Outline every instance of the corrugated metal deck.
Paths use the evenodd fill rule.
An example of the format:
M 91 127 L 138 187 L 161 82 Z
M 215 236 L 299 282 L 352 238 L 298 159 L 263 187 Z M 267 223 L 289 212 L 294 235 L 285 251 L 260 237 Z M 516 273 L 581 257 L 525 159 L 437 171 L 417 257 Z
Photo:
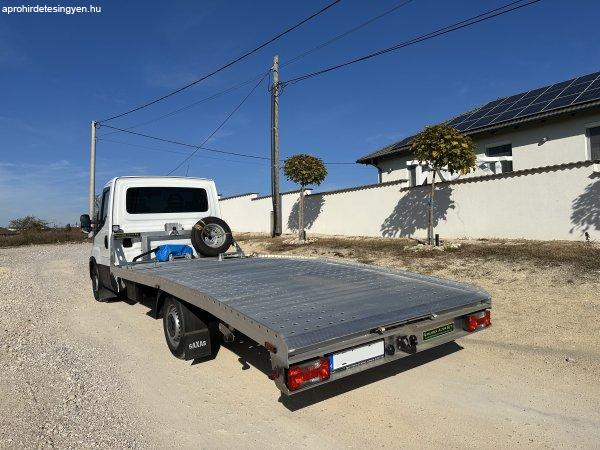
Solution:
M 301 258 L 260 257 L 254 258 L 217 260 L 210 258 L 177 261 L 158 264 L 144 264 L 132 266 L 130 270 L 169 281 L 204 294 L 260 324 L 283 339 L 290 350 L 298 351 L 341 338 L 367 332 L 375 328 L 478 303 L 490 299 L 489 293 L 476 287 L 402 271 L 373 266 L 321 259 Z

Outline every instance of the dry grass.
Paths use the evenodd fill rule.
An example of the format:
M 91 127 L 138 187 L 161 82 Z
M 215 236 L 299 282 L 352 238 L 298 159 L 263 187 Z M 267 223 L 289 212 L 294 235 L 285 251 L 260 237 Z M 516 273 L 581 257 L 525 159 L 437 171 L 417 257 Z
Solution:
M 73 227 L 70 230 L 62 228 L 52 229 L 44 231 L 26 232 L 12 236 L 0 236 L 0 248 L 5 247 L 11 247 L 27 245 L 47 244 L 51 244 L 73 242 L 84 242 L 87 238 L 87 234 L 81 232 L 80 228 Z
M 416 263 L 428 266 L 432 269 L 438 269 L 450 263 L 455 263 L 461 260 L 473 263 L 478 261 L 482 263 L 491 262 L 515 263 L 532 267 L 565 267 L 575 272 L 595 272 L 595 278 L 600 270 L 600 246 L 591 243 L 564 241 L 520 241 L 498 240 L 458 241 L 461 247 L 444 251 L 435 251 L 429 250 L 417 251 L 406 249 L 415 245 L 416 241 L 400 238 L 379 238 L 317 237 L 315 241 L 302 245 L 289 243 L 290 237 L 271 238 L 264 235 L 243 233 L 235 236 L 241 242 L 259 244 L 265 251 L 274 253 L 305 254 L 352 258 L 365 263 L 377 263 L 383 259 L 393 259 L 409 268 Z

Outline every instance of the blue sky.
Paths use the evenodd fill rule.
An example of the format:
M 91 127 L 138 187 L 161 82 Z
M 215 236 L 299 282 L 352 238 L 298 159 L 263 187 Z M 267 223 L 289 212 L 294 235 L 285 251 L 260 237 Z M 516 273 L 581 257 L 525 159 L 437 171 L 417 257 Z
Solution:
M 103 8 L 101 14 L 0 14 L 0 225 L 6 225 L 11 218 L 34 214 L 59 223 L 73 222 L 86 210 L 90 120 L 107 117 L 164 94 L 208 72 L 324 6 L 325 1 L 120 1 L 91 2 Z M 600 69 L 600 47 L 596 44 L 600 1 L 545 0 L 532 7 L 286 88 L 280 102 L 281 155 L 310 152 L 328 161 L 351 161 L 420 129 L 489 100 Z M 344 0 L 323 15 L 235 66 L 185 92 L 138 113 L 110 122 L 114 126 L 127 127 L 144 122 L 213 94 L 268 70 L 276 53 L 283 62 L 397 4 L 400 0 Z M 505 3 L 500 1 L 453 0 L 415 0 L 390 15 L 282 69 L 283 81 L 399 42 Z M 111 177 L 121 175 L 162 175 L 175 167 L 190 150 L 119 133 L 108 135 L 98 145 L 98 190 Z M 269 126 L 270 98 L 264 83 L 207 146 L 268 157 L 270 150 Z M 248 85 L 175 115 L 134 130 L 191 143 L 201 143 L 252 88 Z M 214 178 L 222 195 L 246 192 L 269 192 L 269 163 L 199 152 L 178 173 Z M 376 182 L 376 171 L 372 166 L 331 166 L 322 190 Z M 0 0 L 2 6 L 23 4 L 15 1 Z M 282 189 L 293 187 L 284 180 Z M 111 132 L 103 127 L 98 134 Z

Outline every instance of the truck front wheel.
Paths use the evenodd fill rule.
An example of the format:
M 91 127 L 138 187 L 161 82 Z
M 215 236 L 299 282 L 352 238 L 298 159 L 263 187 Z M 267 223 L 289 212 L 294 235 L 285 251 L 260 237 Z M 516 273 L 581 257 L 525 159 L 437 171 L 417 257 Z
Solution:
M 100 293 L 102 286 L 99 271 L 98 265 L 92 262 L 90 269 L 90 274 L 92 286 L 93 294 L 95 300 L 100 302 L 105 301 L 101 297 Z

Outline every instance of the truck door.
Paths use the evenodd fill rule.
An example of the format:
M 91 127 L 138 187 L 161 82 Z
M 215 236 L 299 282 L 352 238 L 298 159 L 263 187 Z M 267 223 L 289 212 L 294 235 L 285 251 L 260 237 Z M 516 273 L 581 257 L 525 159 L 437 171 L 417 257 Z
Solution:
M 100 278 L 104 286 L 111 286 L 110 273 L 110 229 L 111 225 L 108 213 L 110 209 L 110 196 L 111 192 L 109 186 L 103 190 L 98 218 L 97 231 L 94 237 L 94 256 L 98 265 Z

